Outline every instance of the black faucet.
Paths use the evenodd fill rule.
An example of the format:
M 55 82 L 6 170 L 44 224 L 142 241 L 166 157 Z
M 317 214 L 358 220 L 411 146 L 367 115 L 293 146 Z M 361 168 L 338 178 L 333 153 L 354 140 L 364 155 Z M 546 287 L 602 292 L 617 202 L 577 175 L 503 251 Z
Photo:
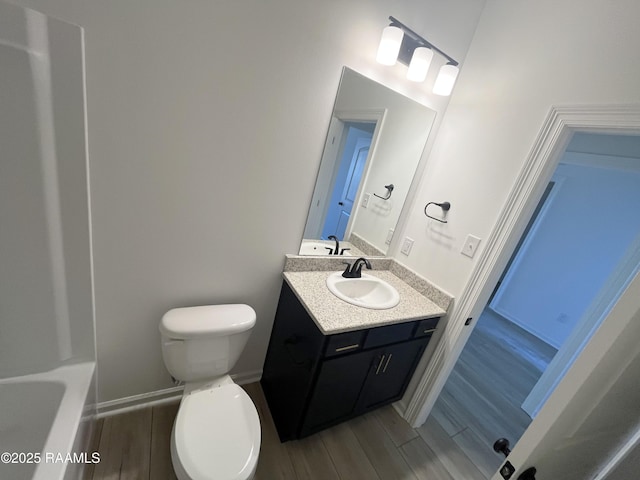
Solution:
M 350 265 L 346 262 L 347 266 L 342 276 L 345 278 L 361 278 L 361 270 L 364 263 L 367 269 L 373 269 L 370 263 L 366 258 L 360 257 L 354 261 L 354 263 Z
M 331 235 L 327 237 L 330 240 L 334 240 L 335 242 L 335 248 L 334 250 L 329 252 L 329 254 L 338 255 L 339 253 L 339 242 L 338 238 L 334 235 Z

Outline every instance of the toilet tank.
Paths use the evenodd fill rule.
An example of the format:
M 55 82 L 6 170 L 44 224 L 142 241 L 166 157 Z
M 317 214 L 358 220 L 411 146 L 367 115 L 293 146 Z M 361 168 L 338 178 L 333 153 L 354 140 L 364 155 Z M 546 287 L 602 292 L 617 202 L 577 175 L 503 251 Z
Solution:
M 256 313 L 249 305 L 229 304 L 227 305 L 212 305 L 172 309 L 165 314 L 160 323 L 161 343 L 163 359 L 168 370 L 174 378 L 185 382 L 200 381 L 215 378 L 228 373 L 236 363 L 245 346 L 256 320 Z

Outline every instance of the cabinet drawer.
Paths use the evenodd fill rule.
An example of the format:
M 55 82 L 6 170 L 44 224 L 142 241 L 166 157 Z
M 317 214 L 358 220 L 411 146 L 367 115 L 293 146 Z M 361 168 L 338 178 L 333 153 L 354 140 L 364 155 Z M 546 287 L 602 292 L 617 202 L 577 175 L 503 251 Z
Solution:
M 364 348 L 371 348 L 394 343 L 410 339 L 412 335 L 415 324 L 415 322 L 408 322 L 406 323 L 374 328 L 369 330 L 364 344 Z
M 430 335 L 434 332 L 439 321 L 440 317 L 432 318 L 423 320 L 419 322 L 414 337 L 420 337 Z
M 325 356 L 328 357 L 352 352 L 357 351 L 362 349 L 364 333 L 364 331 L 356 331 L 354 332 L 349 332 L 330 336 L 328 340 L 325 352 Z

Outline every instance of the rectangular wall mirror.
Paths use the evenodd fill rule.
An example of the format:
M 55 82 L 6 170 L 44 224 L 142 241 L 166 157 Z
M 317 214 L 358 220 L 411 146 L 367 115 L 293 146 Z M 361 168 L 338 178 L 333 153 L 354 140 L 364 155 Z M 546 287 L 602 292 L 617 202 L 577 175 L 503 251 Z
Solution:
M 352 255 L 385 255 L 402 210 L 435 117 L 436 112 L 344 66 L 336 99 L 299 254 L 304 255 L 324 255 L 336 253 L 336 238 L 340 244 L 337 254 Z

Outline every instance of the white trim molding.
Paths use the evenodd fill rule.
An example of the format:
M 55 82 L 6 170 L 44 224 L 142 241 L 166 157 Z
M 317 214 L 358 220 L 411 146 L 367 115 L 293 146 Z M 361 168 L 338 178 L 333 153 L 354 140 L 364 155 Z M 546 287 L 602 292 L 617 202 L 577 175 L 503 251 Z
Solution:
M 117 399 L 98 403 L 96 406 L 96 418 L 102 418 L 148 407 L 168 403 L 179 400 L 183 393 L 184 385 L 178 385 L 178 386 Z M 262 370 L 255 370 L 257 371 L 245 372 L 231 375 L 231 377 L 236 384 L 242 385 L 260 381 L 262 374 Z
M 501 213 L 473 270 L 470 279 L 459 298 L 454 302 L 444 339 L 438 343 L 431 360 L 420 379 L 404 413 L 404 418 L 415 427 L 422 425 L 426 420 L 449 376 L 473 329 L 464 327 L 468 317 L 478 318 L 520 238 L 540 198 L 574 132 L 606 134 L 640 134 L 640 105 L 579 105 L 574 106 L 552 106 Z
M 156 405 L 177 401 L 182 395 L 184 386 L 182 385 L 165 389 L 131 396 L 103 402 L 96 404 L 96 418 L 102 418 L 145 408 Z

